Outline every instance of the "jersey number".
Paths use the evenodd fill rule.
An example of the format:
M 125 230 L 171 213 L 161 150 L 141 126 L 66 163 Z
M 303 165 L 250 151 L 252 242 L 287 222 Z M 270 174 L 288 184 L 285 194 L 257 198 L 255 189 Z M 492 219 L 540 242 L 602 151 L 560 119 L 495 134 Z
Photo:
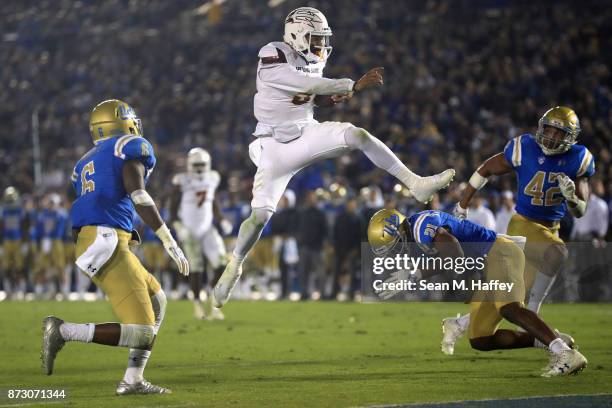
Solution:
M 197 202 L 197 206 L 200 207 L 202 206 L 206 199 L 207 195 L 207 190 L 202 190 L 204 191 L 200 191 L 196 192 Z
M 81 196 L 89 192 L 93 192 L 95 189 L 95 182 L 87 178 L 87 176 L 91 176 L 95 173 L 94 162 L 90 160 L 83 168 L 81 172 Z
M 524 190 L 524 194 L 531 197 L 531 204 L 538 206 L 555 206 L 561 204 L 564 200 L 559 187 L 550 187 L 544 193 L 544 184 L 546 177 L 546 172 L 538 171 L 532 178 L 530 182 L 526 186 Z M 563 173 L 550 172 L 548 175 L 548 183 L 555 183 L 557 176 Z

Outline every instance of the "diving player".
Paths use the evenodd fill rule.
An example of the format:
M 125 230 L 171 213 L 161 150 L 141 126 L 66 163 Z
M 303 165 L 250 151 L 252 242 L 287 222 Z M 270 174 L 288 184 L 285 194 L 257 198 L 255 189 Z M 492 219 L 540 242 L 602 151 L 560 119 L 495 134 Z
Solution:
M 523 276 L 525 257 L 519 246 L 525 237 L 503 235 L 466 220 L 462 220 L 444 212 L 432 211 L 419 212 L 407 218 L 397 211 L 384 209 L 373 215 L 368 226 L 368 240 L 375 255 L 382 257 L 409 252 L 414 256 L 409 244 L 416 243 L 419 252 L 427 256 L 447 259 L 470 258 L 474 260 L 484 257 L 484 276 L 487 282 L 501 282 L 514 284 L 511 294 L 507 295 L 500 291 L 488 296 L 492 292 L 475 291 L 470 304 L 471 317 L 468 329 L 470 342 L 474 349 L 484 351 L 532 347 L 548 348 L 551 355 L 547 371 L 541 375 L 547 377 L 567 375 L 579 372 L 586 367 L 587 361 L 583 355 L 569 346 L 559 333 L 554 332 L 537 314 L 523 306 L 525 291 Z M 497 328 L 503 318 L 523 328 L 526 331 L 516 331 Z M 415 273 L 417 279 L 431 276 L 442 271 L 422 270 Z
M 188 263 L 160 216 L 152 198 L 144 188 L 156 162 L 152 146 L 143 136 L 141 124 L 132 107 L 118 99 L 103 101 L 93 109 L 90 119 L 90 131 L 95 146 L 78 161 L 71 176 L 77 197 L 70 211 L 76 240 L 76 263 L 80 270 L 91 278 L 108 296 L 115 314 L 121 323 L 87 324 L 69 323 L 51 315 L 43 320 L 43 341 L 41 358 L 44 372 L 49 375 L 53 372 L 54 360 L 66 341 L 92 342 L 105 345 L 129 347 L 128 369 L 116 389 L 116 395 L 134 394 L 171 393 L 169 389 L 151 384 L 143 378 L 143 372 L 166 310 L 166 297 L 157 280 L 146 270 L 127 246 L 140 239 L 133 231 L 134 210 L 154 230 L 172 259 L 177 263 L 180 273 L 187 275 L 189 271 Z
M 19 193 L 15 187 L 9 186 L 4 190 L 0 222 L 0 237 L 2 240 L 2 264 L 4 279 L 3 278 L 4 289 L 9 299 L 21 298 L 25 291 L 24 262 L 24 258 L 22 252 L 22 245 L 23 239 L 27 230 L 26 223 L 26 215 L 21 203 Z
M 254 134 L 257 138 L 249 146 L 250 158 L 258 168 L 254 178 L 251 216 L 241 224 L 233 255 L 213 292 L 214 300 L 219 307 L 226 303 L 242 272 L 242 265 L 248 253 L 258 240 L 264 227 L 273 215 L 287 185 L 293 176 L 301 169 L 318 160 L 337 156 L 354 149 L 360 150 L 377 166 L 397 178 L 410 189 L 415 198 L 422 202 L 428 202 L 436 191 L 448 185 L 454 176 L 454 170 L 450 169 L 430 177 L 420 177 L 407 168 L 386 145 L 366 130 L 345 122 L 318 122 L 313 118 L 314 107 L 333 106 L 368 88 L 383 85 L 382 67 L 371 69 L 357 81 L 346 78 L 338 79 L 323 78 L 323 71 L 332 48 L 329 44 L 332 32 L 323 13 L 311 7 L 301 7 L 289 13 L 285 20 L 284 42 L 271 42 L 260 49 L 256 80 L 257 92 L 254 98 L 254 114 L 258 122 Z
M 214 196 L 221 179 L 219 173 L 211 168 L 211 156 L 205 149 L 197 147 L 189 151 L 187 157 L 187 172 L 176 174 L 172 180 L 174 188 L 170 204 L 171 223 L 179 240 L 184 248 L 191 267 L 190 283 L 194 298 L 194 316 L 198 319 L 223 320 L 225 315 L 214 305 L 209 297 L 208 313 L 201 303 L 200 297 L 205 269 L 205 260 L 212 267 L 214 276 L 211 282 L 211 288 L 215 285 L 227 263 L 226 249 L 222 238 L 213 222 L 217 221 L 227 234 L 232 231 L 232 225 L 222 214 L 218 203 Z
M 526 236 L 525 255 L 526 259 L 525 278 L 526 287 L 529 291 L 527 308 L 538 313 L 543 300 L 552 286 L 555 278 L 568 256 L 566 246 L 559 236 L 560 221 L 567 210 L 576 218 L 584 216 L 589 196 L 589 179 L 595 172 L 594 157 L 585 146 L 576 144 L 580 129 L 578 117 L 573 110 L 567 107 L 557 106 L 547 111 L 540 119 L 536 135 L 524 134 L 509 141 L 502 152 L 486 160 L 473 174 L 460 202 L 455 205 L 454 215 L 464 219 L 467 214 L 467 209 L 475 193 L 484 186 L 490 176 L 516 173 L 518 182 L 516 213 L 511 219 L 507 230 L 508 234 Z M 441 347 L 444 354 L 452 354 L 455 343 L 465 331 L 469 320 L 469 314 L 456 318 L 443 319 L 444 336 Z

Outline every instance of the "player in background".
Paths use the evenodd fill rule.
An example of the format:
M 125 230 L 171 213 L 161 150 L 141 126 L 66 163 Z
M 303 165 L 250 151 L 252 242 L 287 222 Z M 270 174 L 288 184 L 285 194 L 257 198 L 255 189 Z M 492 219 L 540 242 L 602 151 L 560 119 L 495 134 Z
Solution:
M 525 241 L 524 237 L 499 234 L 467 220 L 462 220 L 447 213 L 436 211 L 423 211 L 407 217 L 395 210 L 382 209 L 371 217 L 368 227 L 368 240 L 375 255 L 379 257 L 393 257 L 397 254 L 409 253 L 413 258 L 421 256 L 449 259 L 484 259 L 484 278 L 489 282 L 514 283 L 511 294 L 476 291 L 471 298 L 470 311 L 472 316 L 468 328 L 469 338 L 472 348 L 482 351 L 535 347 L 547 349 L 551 355 L 543 377 L 561 376 L 577 373 L 587 366 L 587 359 L 572 347 L 573 341 L 570 336 L 553 331 L 536 313 L 524 307 L 523 301 L 525 294 L 524 275 L 525 257 L 521 248 Z M 413 270 L 413 280 L 425 279 L 444 271 L 430 269 Z M 524 331 L 498 329 L 502 318 L 521 327 Z
M 2 240 L 2 266 L 3 286 L 8 299 L 22 299 L 25 293 L 24 257 L 22 251 L 22 244 L 27 233 L 27 218 L 18 191 L 15 187 L 9 186 L 4 190 L 2 202 L 0 225 L 0 237 Z
M 215 304 L 220 307 L 227 302 L 233 289 L 241 275 L 244 259 L 258 240 L 262 230 L 274 213 L 286 187 L 293 175 L 303 168 L 321 159 L 335 157 L 354 149 L 360 150 L 377 166 L 397 178 L 410 189 L 415 198 L 422 202 L 428 202 L 436 191 L 448 185 L 454 176 L 454 170 L 450 169 L 430 177 L 420 177 L 407 168 L 385 144 L 365 130 L 350 123 L 334 122 L 319 123 L 313 116 L 315 107 L 330 106 L 346 100 L 368 88 L 379 86 L 383 84 L 382 67 L 371 69 L 356 82 L 348 78 L 332 79 L 323 77 L 323 71 L 331 51 L 330 40 L 332 31 L 323 13 L 316 9 L 308 7 L 300 7 L 286 16 L 283 42 L 271 42 L 260 49 L 256 80 L 257 92 L 254 98 L 254 114 L 258 122 L 254 135 L 257 139 L 249 145 L 250 158 L 258 168 L 254 178 L 251 216 L 242 223 L 232 257 L 213 292 Z
M 62 198 L 56 193 L 50 193 L 45 195 L 42 201 L 42 209 L 39 211 L 37 220 L 40 237 L 40 241 L 37 264 L 37 275 L 35 281 L 35 294 L 39 299 L 42 295 L 47 299 L 67 299 L 68 293 L 68 280 L 66 279 L 64 246 L 63 241 L 68 215 L 62 204 Z M 42 294 L 46 289 L 46 294 Z
M 173 189 L 170 202 L 170 215 L 171 223 L 184 250 L 191 267 L 190 283 L 194 298 L 194 316 L 199 319 L 211 319 L 224 320 L 224 314 L 212 304 L 211 296 L 208 296 L 208 303 L 206 308 L 202 306 L 200 295 L 202 289 L 206 260 L 212 268 L 214 277 L 210 280 L 212 289 L 216 283 L 227 263 L 226 249 L 222 238 L 214 224 L 217 221 L 226 235 L 232 231 L 232 224 L 222 215 L 219 204 L 215 197 L 215 193 L 221 180 L 219 173 L 211 168 L 211 157 L 207 151 L 196 146 L 187 153 L 187 172 L 177 174 L 172 178 Z
M 76 265 L 85 273 L 105 292 L 120 323 L 87 324 L 69 323 L 53 316 L 43 319 L 43 341 L 41 358 L 44 372 L 52 375 L 55 357 L 67 341 L 89 342 L 129 348 L 128 368 L 116 389 L 116 395 L 134 394 L 169 393 L 169 389 L 154 385 L 144 379 L 143 372 L 166 310 L 166 297 L 157 280 L 147 272 L 128 246 L 139 242 L 139 237 L 133 230 L 133 219 L 135 211 L 157 234 L 171 258 L 176 262 L 182 275 L 190 273 L 188 263 L 160 216 L 152 198 L 145 189 L 145 185 L 154 167 L 156 160 L 152 146 L 143 136 L 141 124 L 132 107 L 117 99 L 103 101 L 93 109 L 90 118 L 90 132 L 95 146 L 77 162 L 71 178 L 77 195 L 70 212 L 76 239 Z
M 589 179 L 595 172 L 594 157 L 585 146 L 576 144 L 580 129 L 579 119 L 573 110 L 567 107 L 558 106 L 548 110 L 540 119 L 536 134 L 523 134 L 509 141 L 502 152 L 493 156 L 480 165 L 471 177 L 460 202 L 456 204 L 454 214 L 462 219 L 466 217 L 468 207 L 476 192 L 484 186 L 490 176 L 499 176 L 514 172 L 517 176 L 518 186 L 516 207 L 507 229 L 507 234 L 525 236 L 527 240 L 525 251 L 526 260 L 525 281 L 528 292 L 527 308 L 538 313 L 542 303 L 568 256 L 566 245 L 559 236 L 560 221 L 568 210 L 574 217 L 580 218 L 584 215 L 589 197 Z M 444 334 L 441 347 L 444 354 L 452 354 L 455 343 L 467 329 L 470 314 L 455 318 L 443 319 Z
M 24 210 L 26 215 L 27 225 L 26 235 L 27 239 L 25 255 L 25 262 L 24 262 L 26 271 L 29 275 L 29 279 L 33 285 L 35 284 L 35 280 L 38 275 L 38 267 L 40 232 L 38 223 L 39 201 L 36 196 L 30 196 L 25 199 Z M 35 285 L 33 289 L 37 289 Z M 36 296 L 34 293 L 32 297 Z
M 72 225 L 70 217 L 67 216 L 62 237 L 62 241 L 64 256 L 64 265 L 65 263 L 64 273 L 66 284 L 67 293 L 69 296 L 71 289 L 71 285 L 73 274 L 75 267 L 75 246 L 72 235 Z M 67 200 L 63 200 L 64 204 L 64 211 L 69 215 L 70 208 L 70 204 Z M 82 274 L 77 273 L 74 278 L 75 285 L 78 293 L 79 274 L 80 276 Z

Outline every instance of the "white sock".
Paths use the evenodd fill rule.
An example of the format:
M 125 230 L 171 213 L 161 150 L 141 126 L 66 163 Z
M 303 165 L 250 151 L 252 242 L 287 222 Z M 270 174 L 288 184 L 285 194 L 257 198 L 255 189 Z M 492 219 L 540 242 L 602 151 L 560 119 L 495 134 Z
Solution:
M 527 309 L 531 310 L 538 314 L 542 303 L 544 299 L 547 295 L 554 282 L 556 276 L 551 277 L 542 273 L 537 270 L 534 283 L 530 291 L 529 295 L 529 299 Z
M 560 354 L 562 351 L 567 350 L 571 350 L 569 346 L 560 338 L 556 338 L 548 345 L 548 349 L 553 353 L 556 354 Z
M 468 328 L 470 321 L 470 314 L 468 313 L 457 318 L 457 322 L 463 331 L 464 331 Z
M 60 331 L 62 338 L 66 341 L 75 341 L 89 343 L 93 340 L 95 325 L 94 323 L 81 324 L 71 323 L 63 323 L 60 327 Z
M 129 352 L 128 366 L 125 372 L 123 380 L 129 384 L 131 384 L 143 381 L 143 373 L 148 360 L 151 354 L 151 350 L 147 350 L 135 349 L 131 348 Z

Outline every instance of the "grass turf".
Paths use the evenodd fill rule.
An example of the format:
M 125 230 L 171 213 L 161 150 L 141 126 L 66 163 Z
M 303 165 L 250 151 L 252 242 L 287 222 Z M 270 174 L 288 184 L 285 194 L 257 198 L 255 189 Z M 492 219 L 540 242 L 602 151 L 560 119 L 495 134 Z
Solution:
M 466 305 L 443 303 L 398 303 L 368 304 L 327 302 L 301 303 L 273 302 L 230 302 L 225 309 L 227 320 L 223 322 L 201 322 L 193 319 L 191 302 L 171 302 L 145 374 L 151 382 L 173 388 L 173 395 L 114 397 L 115 384 L 122 377 L 126 364 L 127 350 L 91 344 L 70 343 L 59 353 L 53 376 L 44 376 L 40 367 L 41 319 L 50 314 L 75 322 L 105 322 L 113 319 L 107 302 L 0 302 L 0 389 L 19 388 L 66 388 L 69 394 L 68 403 L 73 406 L 101 407 L 146 406 L 197 406 L 220 407 L 273 406 L 292 407 L 353 406 L 573 394 L 609 393 L 612 382 L 612 354 L 610 339 L 612 323 L 612 304 L 544 305 L 543 316 L 552 326 L 572 334 L 591 364 L 578 376 L 549 379 L 539 378 L 539 369 L 547 363 L 547 355 L 543 350 L 527 349 L 483 353 L 471 350 L 465 338 L 460 341 L 453 356 L 443 356 L 439 350 L 441 318 L 468 310 Z M 8 403 L 0 397 L 0 405 Z

